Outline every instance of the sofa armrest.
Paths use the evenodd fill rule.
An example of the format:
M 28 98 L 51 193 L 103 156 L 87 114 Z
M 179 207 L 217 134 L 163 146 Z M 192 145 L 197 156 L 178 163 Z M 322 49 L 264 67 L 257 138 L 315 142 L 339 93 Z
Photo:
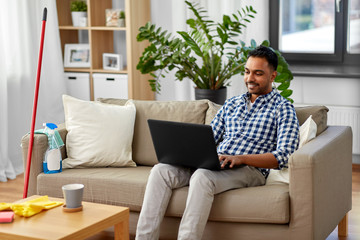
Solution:
M 33 148 L 32 152 L 31 165 L 29 176 L 28 195 L 29 196 L 37 194 L 37 177 L 39 173 L 43 172 L 42 162 L 46 151 L 48 147 L 48 142 L 46 134 L 34 134 Z M 28 153 L 29 143 L 30 134 L 28 133 L 22 137 L 21 143 L 24 168 L 26 172 L 27 157 Z M 66 138 L 67 132 L 64 124 L 59 124 L 58 130 L 63 141 L 66 145 Z M 62 159 L 66 159 L 66 148 L 65 146 L 61 148 Z
M 290 172 L 290 183 L 289 188 L 291 216 L 290 226 L 297 235 L 291 236 L 291 239 L 325 239 L 335 228 L 347 212 L 351 210 L 352 200 L 352 131 L 350 127 L 342 126 L 329 126 L 324 132 L 295 152 L 289 162 Z

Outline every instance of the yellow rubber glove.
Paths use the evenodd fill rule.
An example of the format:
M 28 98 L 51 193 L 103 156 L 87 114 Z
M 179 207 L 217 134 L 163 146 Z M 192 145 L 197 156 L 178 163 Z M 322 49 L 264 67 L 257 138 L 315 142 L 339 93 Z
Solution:
M 20 216 L 29 217 L 34 215 L 40 212 L 45 209 L 50 209 L 58 206 L 63 205 L 63 202 L 51 201 L 48 198 L 48 196 L 43 196 L 38 198 L 21 203 L 15 203 L 11 204 L 5 203 L 0 203 L 0 210 L 7 210 L 11 209 L 15 214 Z
M 0 211 L 7 210 L 11 210 L 11 207 L 10 209 L 11 205 L 10 203 L 0 203 Z

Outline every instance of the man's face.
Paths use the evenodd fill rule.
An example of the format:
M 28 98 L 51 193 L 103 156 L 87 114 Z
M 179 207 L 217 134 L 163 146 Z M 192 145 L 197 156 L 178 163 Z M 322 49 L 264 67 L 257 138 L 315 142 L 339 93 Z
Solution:
M 272 83 L 276 76 L 277 72 L 273 70 L 273 69 L 268 63 L 266 58 L 258 57 L 249 57 L 246 63 L 245 68 L 244 80 L 248 90 L 251 95 L 251 101 L 253 102 L 258 96 L 267 94 L 272 91 Z

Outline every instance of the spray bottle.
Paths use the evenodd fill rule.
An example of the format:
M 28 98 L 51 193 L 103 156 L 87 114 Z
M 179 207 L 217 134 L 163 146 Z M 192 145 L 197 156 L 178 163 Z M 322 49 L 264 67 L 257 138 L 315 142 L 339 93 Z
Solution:
M 43 169 L 44 173 L 48 174 L 53 173 L 57 173 L 62 171 L 62 161 L 60 148 L 56 140 L 55 135 L 55 128 L 57 128 L 56 124 L 50 123 L 44 123 L 45 128 L 44 133 L 47 135 L 48 139 L 48 148 L 46 151 L 44 158 L 43 165 Z

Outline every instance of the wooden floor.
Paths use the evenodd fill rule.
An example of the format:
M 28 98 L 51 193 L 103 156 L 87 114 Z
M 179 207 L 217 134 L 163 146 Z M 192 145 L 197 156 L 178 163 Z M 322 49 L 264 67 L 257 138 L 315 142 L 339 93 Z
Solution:
M 340 239 L 337 235 L 337 229 L 336 229 L 330 234 L 326 240 L 360 240 L 360 165 L 353 165 L 352 184 L 352 209 L 349 213 L 349 224 L 348 229 L 349 233 L 348 237 L 340 237 Z
M 348 237 L 343 237 L 339 238 L 336 229 L 330 234 L 326 240 L 360 240 L 360 165 L 353 165 L 352 182 L 353 182 L 352 189 L 352 209 L 349 213 L 349 226 L 348 230 L 349 232 Z M 23 196 L 24 178 L 23 174 L 18 176 L 15 180 L 10 180 L 7 182 L 0 182 L 0 202 L 13 202 L 22 198 Z M 91 238 L 91 240 L 104 239 L 113 239 L 113 234 L 105 232 Z

